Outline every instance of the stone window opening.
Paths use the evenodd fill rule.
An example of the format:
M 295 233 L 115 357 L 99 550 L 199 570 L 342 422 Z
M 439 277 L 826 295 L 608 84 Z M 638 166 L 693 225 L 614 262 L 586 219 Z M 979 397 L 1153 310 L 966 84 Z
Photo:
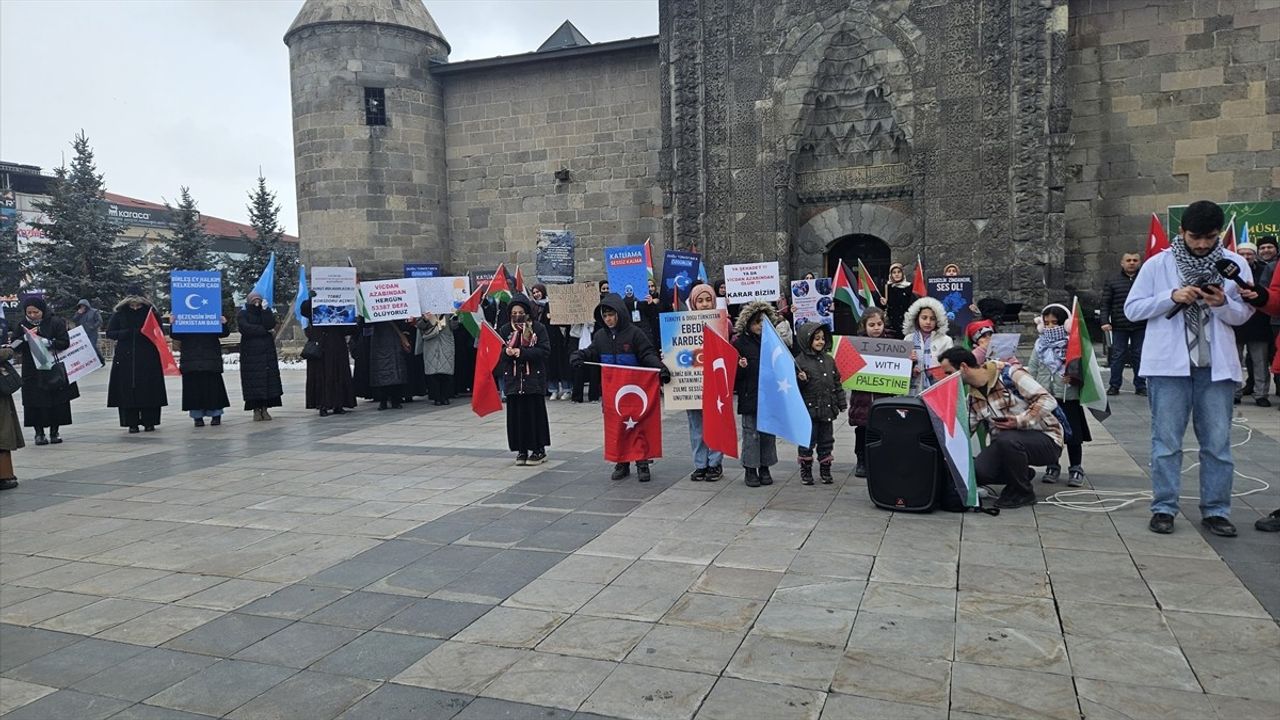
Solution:
M 385 93 L 384 88 L 378 87 L 364 87 L 364 96 L 365 124 L 369 126 L 387 126 L 387 119 Z

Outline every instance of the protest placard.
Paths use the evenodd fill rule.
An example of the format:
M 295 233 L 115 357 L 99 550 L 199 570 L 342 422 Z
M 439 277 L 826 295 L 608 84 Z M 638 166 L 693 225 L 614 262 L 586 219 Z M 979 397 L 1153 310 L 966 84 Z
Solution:
M 970 307 L 973 303 L 973 280 L 971 276 L 953 276 L 951 277 L 932 277 L 927 280 L 928 295 L 942 303 L 951 328 L 963 332 L 964 327 L 974 318 Z
M 648 300 L 648 268 L 645 262 L 644 245 L 630 245 L 604 249 L 606 276 L 610 286 L 610 290 L 624 298 L 631 296 L 639 300 Z
M 677 251 L 665 251 L 660 290 L 662 300 L 670 306 L 674 293 L 678 291 L 678 295 L 682 304 L 686 301 L 692 288 L 698 277 L 698 272 L 702 257 L 698 253 Z
M 548 309 L 551 323 L 558 325 L 594 324 L 594 311 L 599 302 L 599 289 L 596 283 L 578 283 L 574 284 L 547 285 L 548 301 Z
M 363 314 L 366 322 L 376 322 L 408 319 L 418 317 L 421 313 L 417 283 L 417 279 L 402 278 L 376 281 L 360 282 L 359 286 L 364 305 Z
M 535 274 L 540 281 L 547 284 L 564 284 L 573 283 L 575 278 L 575 250 L 576 240 L 573 231 L 565 229 L 540 229 L 535 256 Z
M 909 341 L 859 336 L 840 336 L 834 341 L 836 366 L 845 389 L 892 395 L 906 395 L 910 388 L 912 363 L 910 359 L 912 345 Z
M 454 276 L 450 277 L 426 277 L 417 279 L 419 298 L 420 311 L 438 314 L 445 314 L 454 313 L 471 293 L 470 279 L 466 276 Z
M 779 263 L 775 261 L 767 262 L 724 265 L 727 298 L 729 303 L 737 304 L 760 300 L 771 302 L 780 299 L 779 272 Z
M 700 410 L 702 406 L 702 347 L 704 326 L 710 324 L 714 329 L 727 336 L 728 320 L 725 310 L 706 310 L 663 313 L 659 316 L 663 361 L 671 374 L 671 382 L 664 386 L 664 409 Z
M 441 265 L 437 263 L 404 263 L 404 276 L 407 278 L 433 278 L 440 277 L 442 273 Z
M 311 299 L 312 307 L 312 324 L 320 326 L 355 325 L 357 313 L 357 292 L 356 269 L 352 267 L 312 267 L 310 288 L 314 294 Z
M 797 280 L 791 282 L 791 306 L 795 327 L 812 322 L 818 322 L 826 324 L 828 328 L 834 328 L 833 285 L 828 277 L 809 280 Z
M 83 327 L 75 327 L 69 331 L 70 347 L 58 355 L 58 359 L 63 362 L 67 373 L 68 382 L 73 383 L 101 368 L 103 364 Z
M 1020 338 L 1019 333 L 994 333 L 987 350 L 987 358 L 1004 362 L 1017 361 L 1016 353 Z
M 222 329 L 221 271 L 197 271 L 175 270 L 170 272 L 171 290 L 172 331 L 183 333 L 220 333 Z

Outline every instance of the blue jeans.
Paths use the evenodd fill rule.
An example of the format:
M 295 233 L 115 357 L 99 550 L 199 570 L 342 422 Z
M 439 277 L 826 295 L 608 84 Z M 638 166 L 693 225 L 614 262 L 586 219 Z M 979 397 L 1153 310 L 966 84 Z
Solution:
M 192 410 L 188 411 L 189 415 L 192 419 L 201 419 L 205 417 L 213 418 L 214 417 L 222 417 L 224 410 L 222 409 L 212 409 L 208 410 Z
M 705 469 L 709 467 L 722 465 L 723 453 L 709 449 L 703 437 L 703 415 L 701 410 L 686 410 L 690 435 L 690 439 L 694 462 L 696 469 Z
M 1212 382 L 1212 368 L 1193 368 L 1189 377 L 1148 377 L 1152 427 L 1151 473 L 1153 496 L 1151 512 L 1174 515 L 1178 514 L 1182 459 L 1182 443 L 1189 418 L 1193 423 L 1194 433 L 1199 444 L 1200 510 L 1203 517 L 1227 517 L 1230 511 L 1234 466 L 1231 455 L 1230 433 L 1235 383 L 1229 380 Z
M 1141 359 L 1141 353 L 1145 332 L 1145 327 L 1131 331 L 1113 330 L 1109 359 L 1110 372 L 1109 387 L 1116 390 L 1120 390 L 1123 380 L 1123 375 L 1126 362 L 1130 363 L 1133 368 L 1135 389 L 1140 390 L 1146 387 L 1146 380 L 1138 375 Z

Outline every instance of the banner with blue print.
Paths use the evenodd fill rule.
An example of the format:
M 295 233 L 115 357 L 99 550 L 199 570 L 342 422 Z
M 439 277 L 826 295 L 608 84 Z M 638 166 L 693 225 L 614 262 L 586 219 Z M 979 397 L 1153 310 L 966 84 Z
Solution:
M 721 309 L 698 311 L 686 311 L 663 313 L 659 316 L 659 321 L 663 361 L 671 375 L 671 382 L 663 386 L 664 396 L 664 408 L 670 410 L 702 410 L 702 381 L 703 327 L 709 325 L 722 336 L 728 337 L 729 324 L 726 311 Z
M 172 331 L 182 333 L 220 333 L 222 329 L 221 271 L 196 271 L 176 270 L 170 272 L 171 288 Z
M 645 300 L 649 298 L 648 285 L 648 267 L 645 261 L 643 244 L 604 248 L 605 269 L 610 291 L 624 298 L 631 297 L 637 300 Z
M 662 282 L 660 288 L 661 298 L 667 305 L 671 305 L 673 298 L 677 296 L 682 306 L 687 300 L 690 292 L 699 275 L 699 270 L 701 263 L 701 257 L 699 253 L 678 251 L 665 251 L 662 273 Z
M 404 277 L 409 278 L 433 278 L 442 276 L 442 269 L 440 264 L 436 263 L 406 263 L 404 266 Z

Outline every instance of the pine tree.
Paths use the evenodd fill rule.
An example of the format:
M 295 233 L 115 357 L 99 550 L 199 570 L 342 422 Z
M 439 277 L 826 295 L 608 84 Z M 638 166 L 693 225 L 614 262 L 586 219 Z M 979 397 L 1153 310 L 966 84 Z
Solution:
M 8 294 L 15 293 L 25 284 L 27 268 L 25 254 L 20 251 L 18 242 L 16 218 L 7 220 L 0 217 L 0 294 Z
M 68 313 L 80 298 L 89 299 L 95 306 L 112 307 L 137 281 L 142 252 L 138 242 L 120 238 L 123 227 L 108 215 L 103 174 L 98 174 L 88 139 L 83 132 L 77 134 L 72 144 L 76 155 L 69 166 L 56 169 L 51 198 L 34 204 L 49 220 L 34 225 L 45 234 L 46 240 L 31 243 L 29 247 L 35 286 L 43 289 L 53 306 Z
M 242 296 L 246 295 L 256 282 L 273 252 L 276 256 L 275 299 L 277 308 L 290 304 L 297 290 L 298 256 L 296 245 L 284 241 L 284 230 L 279 221 L 280 206 L 276 200 L 276 194 L 268 190 L 264 176 L 258 176 L 256 187 L 249 192 L 250 202 L 247 207 L 249 214 L 249 223 L 255 233 L 253 237 L 242 234 L 242 238 L 249 247 L 248 258 L 238 263 L 231 263 L 235 270 L 228 272 L 234 279 L 234 290 Z
M 166 204 L 172 219 L 169 234 L 161 237 L 159 245 L 150 253 L 149 264 L 154 277 L 154 285 L 158 290 L 157 295 L 168 297 L 169 273 L 173 270 L 208 270 L 214 267 L 211 249 L 212 240 L 203 227 L 196 201 L 192 197 L 186 186 L 181 188 L 179 201 L 176 208 Z

